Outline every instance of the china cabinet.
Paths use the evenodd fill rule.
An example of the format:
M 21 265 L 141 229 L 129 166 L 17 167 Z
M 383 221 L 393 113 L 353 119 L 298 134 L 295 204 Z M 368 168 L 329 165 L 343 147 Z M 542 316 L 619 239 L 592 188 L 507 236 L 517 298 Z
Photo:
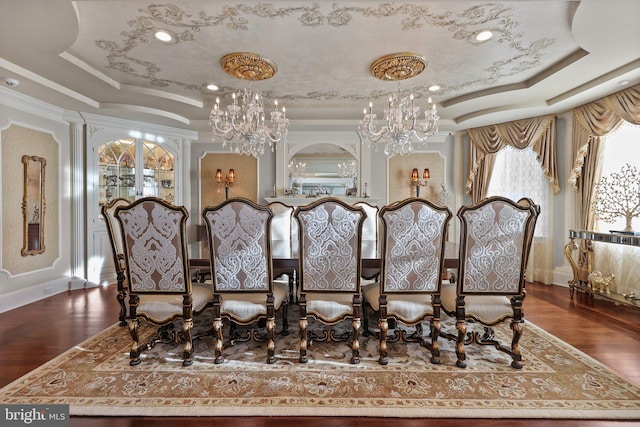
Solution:
M 88 154 L 88 207 L 87 211 L 88 223 L 88 277 L 90 282 L 99 284 L 115 283 L 115 273 L 107 230 L 100 211 L 102 206 L 119 197 L 131 201 L 148 196 L 158 197 L 172 204 L 182 204 L 182 198 L 180 174 L 181 168 L 177 140 L 156 136 L 145 138 L 137 135 L 124 137 L 120 136 L 124 133 L 117 129 L 100 129 L 93 132 L 92 149 Z
M 124 198 L 132 201 L 139 197 L 150 196 L 159 197 L 171 203 L 175 201 L 175 175 L 174 170 L 175 156 L 163 146 L 146 140 L 126 139 L 121 139 L 105 143 L 98 148 L 98 188 L 99 192 L 98 201 L 100 207 L 116 198 Z

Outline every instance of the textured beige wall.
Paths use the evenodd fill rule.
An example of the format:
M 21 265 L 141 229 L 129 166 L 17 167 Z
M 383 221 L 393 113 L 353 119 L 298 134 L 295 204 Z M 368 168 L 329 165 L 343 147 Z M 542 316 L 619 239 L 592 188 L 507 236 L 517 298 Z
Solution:
M 257 159 L 251 156 L 241 155 L 229 153 L 208 153 L 201 159 L 200 166 L 200 192 L 201 210 L 208 206 L 215 206 L 225 200 L 225 192 L 224 185 L 220 186 L 216 183 L 215 174 L 217 169 L 221 169 L 223 174 L 223 180 L 231 168 L 234 169 L 236 178 L 232 187 L 230 188 L 229 197 L 243 197 L 255 202 L 257 201 L 258 167 Z M 197 218 L 201 218 L 201 212 L 197 212 Z M 191 213 L 192 217 L 196 217 L 195 213 Z
M 58 197 L 59 155 L 59 146 L 50 134 L 14 125 L 2 131 L 1 138 L 2 164 L 2 268 L 14 275 L 50 267 L 59 256 L 59 240 L 58 223 L 59 201 Z M 46 161 L 45 180 L 44 240 L 45 251 L 41 254 L 25 256 L 20 255 L 24 242 L 24 226 L 22 208 L 22 203 L 24 195 L 24 165 L 22 161 L 22 155 L 43 157 Z
M 414 153 L 409 155 L 391 157 L 388 161 L 389 184 L 389 201 L 390 203 L 410 197 L 416 196 L 415 186 L 411 182 L 411 175 L 413 168 L 417 168 L 419 172 L 419 177 L 422 178 L 423 169 L 428 168 L 430 171 L 431 178 L 428 182 L 428 186 L 420 188 L 420 197 L 428 200 L 434 203 L 438 203 L 438 197 L 445 182 L 445 160 L 440 153 Z

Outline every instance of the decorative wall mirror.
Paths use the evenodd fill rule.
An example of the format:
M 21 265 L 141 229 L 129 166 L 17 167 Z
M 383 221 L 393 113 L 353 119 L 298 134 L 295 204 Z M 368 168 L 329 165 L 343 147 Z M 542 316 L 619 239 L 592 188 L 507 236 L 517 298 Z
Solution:
M 45 185 L 45 172 L 46 160 L 40 157 L 23 155 L 22 160 L 24 167 L 24 195 L 22 207 L 24 221 L 24 245 L 21 251 L 22 256 L 41 254 L 45 252 L 44 237 L 44 229 L 45 197 L 44 193 Z
M 325 194 L 345 194 L 346 190 L 357 185 L 358 165 L 356 158 L 349 152 L 343 148 L 333 144 L 312 144 L 295 153 L 289 160 L 289 185 L 295 194 L 313 194 L 319 192 Z

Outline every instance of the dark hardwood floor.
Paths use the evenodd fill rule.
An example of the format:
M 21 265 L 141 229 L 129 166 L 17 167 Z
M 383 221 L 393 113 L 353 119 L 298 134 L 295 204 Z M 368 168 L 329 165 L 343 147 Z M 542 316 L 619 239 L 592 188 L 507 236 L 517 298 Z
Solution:
M 0 315 L 0 358 L 2 365 L 0 372 L 0 388 L 9 383 L 82 341 L 116 322 L 118 310 L 114 286 L 67 292 Z M 579 294 L 570 299 L 568 288 L 528 283 L 525 305 L 525 318 L 554 335 L 567 342 L 608 366 L 612 371 L 640 386 L 640 306 L 618 305 Z M 640 425 L 640 421 L 533 420 L 455 419 L 407 419 L 330 417 L 222 417 L 164 418 L 142 417 L 72 417 L 70 426 L 109 427 L 142 426 L 170 426 L 197 427 L 209 425 L 243 427 L 380 427 L 392 424 L 396 427 L 454 426 L 471 424 L 475 427 L 537 426 L 592 427 Z

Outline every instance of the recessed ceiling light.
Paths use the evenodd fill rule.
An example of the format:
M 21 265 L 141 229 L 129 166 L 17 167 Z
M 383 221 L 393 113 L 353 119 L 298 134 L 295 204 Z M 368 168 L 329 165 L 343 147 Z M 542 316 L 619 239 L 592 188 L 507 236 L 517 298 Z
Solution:
M 618 85 L 624 86 L 629 84 L 630 82 L 631 81 L 624 79 L 626 80 L 622 80 L 618 82 Z
M 206 87 L 208 90 L 215 91 L 219 89 L 215 84 L 208 84 Z
M 8 87 L 14 87 L 18 86 L 20 82 L 16 79 L 10 78 L 4 78 L 3 80 L 4 84 Z
M 482 30 L 476 34 L 475 39 L 478 41 L 486 41 L 492 38 L 493 34 L 491 31 L 487 30 Z
M 427 89 L 431 92 L 439 91 L 442 88 L 438 85 L 433 85 L 431 86 Z
M 155 37 L 159 40 L 165 42 L 171 41 L 172 40 L 172 36 L 168 32 L 162 31 L 158 31 L 155 33 Z

